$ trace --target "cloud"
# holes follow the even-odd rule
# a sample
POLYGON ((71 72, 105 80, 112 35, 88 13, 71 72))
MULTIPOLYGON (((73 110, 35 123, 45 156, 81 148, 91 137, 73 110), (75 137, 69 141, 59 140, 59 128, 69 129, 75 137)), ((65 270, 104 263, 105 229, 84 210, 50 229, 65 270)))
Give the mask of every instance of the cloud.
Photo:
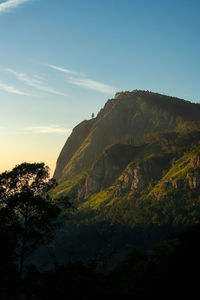
POLYGON ((85 74, 81 73, 68 69, 61 67, 55 65, 47 64, 47 66, 58 71, 69 74, 81 76, 85 76, 85 74))
POLYGON ((31 0, 8 0, 2 3, 0 3, 0 13, 5 12, 10 9, 13 8, 14 8, 26 2, 28 2, 31 0))
POLYGON ((47 134, 58 133, 56 134, 62 133, 66 133, 64 134, 69 133, 69 134, 71 133, 71 129, 67 129, 62 127, 60 127, 56 125, 53 125, 49 126, 33 126, 25 127, 24 130, 30 132, 37 134, 47 134))
POLYGON ((89 79, 85 78, 81 78, 81 76, 88 76, 85 74, 81 73, 68 69, 54 65, 50 64, 44 64, 47 66, 53 69, 64 73, 70 75, 74 75, 73 77, 69 77, 67 80, 67 82, 72 84, 78 86, 88 89, 100 92, 106 94, 114 94, 119 90, 115 87, 111 86, 104 83, 89 79))
POLYGON ((117 88, 114 87, 97 81, 92 80, 85 78, 78 78, 72 77, 68 79, 68 82, 75 85, 86 88, 92 90, 93 90, 106 94, 115 94, 117 92, 117 88))
POLYGON ((48 93, 64 96, 66 96, 65 94, 61 93, 61 92, 51 88, 44 85, 39 77, 34 76, 34 78, 29 77, 27 74, 23 73, 17 72, 11 69, 7 69, 7 71, 13 75, 19 80, 23 82, 29 86, 30 86, 48 93))
POLYGON ((0 82, 0 89, 5 91, 11 93, 24 96, 30 96, 30 94, 29 94, 17 89, 16 88, 1 81, 0 82))

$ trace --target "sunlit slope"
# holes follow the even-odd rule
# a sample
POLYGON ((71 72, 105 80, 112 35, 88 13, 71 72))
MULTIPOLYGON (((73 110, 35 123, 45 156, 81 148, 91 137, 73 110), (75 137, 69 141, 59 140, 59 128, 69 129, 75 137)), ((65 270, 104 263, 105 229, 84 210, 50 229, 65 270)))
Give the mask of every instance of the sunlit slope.
MULTIPOLYGON (((98 114, 96 118, 86 121, 84 121, 75 127, 71 135, 64 146, 58 159, 54 177, 58 180, 59 185, 56 191, 56 195, 61 195, 73 190, 74 187, 79 185, 79 198, 80 196, 80 186, 85 185, 85 181, 92 177, 90 173, 92 171, 95 164, 104 155, 105 150, 115 144, 124 144, 132 146, 138 146, 145 143, 148 135, 153 133, 174 130, 178 127, 180 127, 186 122, 200 120, 200 105, 187 101, 150 92, 134 90, 136 91, 118 93, 114 99, 108 100, 103 109, 98 114)), ((124 148, 119 151, 117 160, 120 161, 120 157, 127 156, 126 151, 123 153, 124 148)), ((116 162, 116 175, 125 167, 122 163, 119 167, 116 162)), ((128 164, 131 160, 130 153, 126 159, 124 159, 124 164, 128 164)), ((87 197, 87 192, 83 192, 83 198, 87 197)), ((110 161, 110 169, 114 165, 110 161)), ((115 180, 117 176, 111 176, 115 180)), ((94 175, 97 177, 97 171, 94 175)), ((109 183, 112 184, 111 180, 109 183)))
POLYGON ((114 224, 119 224, 128 226, 132 228, 136 226, 158 225, 159 226, 169 225, 174 227, 191 225, 199 222, 200 214, 200 196, 199 192, 200 186, 200 143, 194 145, 177 159, 173 157, 172 153, 166 153, 162 155, 153 155, 136 162, 136 160, 128 164, 122 173, 112 185, 92 195, 85 201, 78 206, 80 213, 88 214, 92 215, 91 219, 108 221, 114 224))

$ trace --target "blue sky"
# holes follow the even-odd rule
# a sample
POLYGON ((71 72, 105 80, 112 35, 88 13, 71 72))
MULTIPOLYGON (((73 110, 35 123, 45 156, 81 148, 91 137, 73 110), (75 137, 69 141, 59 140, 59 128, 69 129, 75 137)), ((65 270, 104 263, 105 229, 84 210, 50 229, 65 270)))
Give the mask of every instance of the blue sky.
POLYGON ((108 99, 113 97, 116 91, 140 89, 149 90, 183 98, 198 103, 200 99, 200 85, 199 81, 200 65, 200 0, 194 0, 139 0, 4 0, 0 0, 0 120, 1 158, 0 172, 12 168, 23 161, 45 161, 54 170, 56 159, 72 128, 83 120, 91 117, 92 111, 96 114, 108 99))

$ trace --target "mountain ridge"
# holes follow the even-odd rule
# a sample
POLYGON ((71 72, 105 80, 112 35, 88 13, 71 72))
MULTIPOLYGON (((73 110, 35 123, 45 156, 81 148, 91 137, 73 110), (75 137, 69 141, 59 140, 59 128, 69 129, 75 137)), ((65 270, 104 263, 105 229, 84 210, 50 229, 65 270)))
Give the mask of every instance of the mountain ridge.
POLYGON ((134 143, 134 145, 139 145, 149 133, 167 130, 172 130, 184 123, 190 121, 195 121, 200 120, 200 104, 196 104, 185 100, 146 91, 135 90, 132 92, 127 92, 117 93, 114 99, 109 99, 96 117, 90 120, 86 120, 77 125, 73 130, 72 133, 65 144, 58 158, 54 176, 60 184, 68 178, 75 177, 86 170, 91 169, 94 163, 101 155, 105 148, 117 143, 134 143))

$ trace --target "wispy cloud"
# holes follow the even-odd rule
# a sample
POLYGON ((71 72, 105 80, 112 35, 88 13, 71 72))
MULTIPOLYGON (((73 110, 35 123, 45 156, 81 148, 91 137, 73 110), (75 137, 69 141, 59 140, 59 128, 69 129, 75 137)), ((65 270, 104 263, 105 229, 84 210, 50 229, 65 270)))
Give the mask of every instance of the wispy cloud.
POLYGON ((68 74, 81 76, 85 76, 85 74, 77 72, 73 70, 68 69, 54 65, 50 64, 46 64, 47 66, 58 71, 68 74))
POLYGON ((30 96, 30 94, 24 92, 18 89, 13 86, 7 84, 1 81, 0 82, 0 89, 10 93, 24 96, 30 96))
POLYGON ((106 94, 115 94, 117 92, 117 88, 114 87, 100 82, 85 78, 78 78, 72 77, 68 79, 68 82, 75 85, 86 88, 92 90, 93 90, 106 94))
POLYGON ((32 78, 27 75, 28 74, 17 72, 11 69, 7 69, 7 71, 13 75, 19 80, 23 82, 29 86, 30 86, 48 93, 64 96, 66 96, 66 95, 50 87, 44 85, 40 78, 35 76, 32 78))
POLYGON ((30 0, 6 0, 8 1, 4 1, 3 3, 0 3, 0 13, 5 12, 11 9, 12 8, 14 8, 26 2, 32 1, 30 0))
POLYGON ((93 80, 86 78, 87 75, 82 73, 77 72, 73 70, 68 69, 58 66, 51 64, 44 64, 47 66, 53 69, 64 73, 68 75, 71 75, 71 77, 67 78, 67 82, 74 85, 82 87, 88 89, 92 90, 106 94, 115 94, 118 90, 117 88, 104 83, 93 80), (82 77, 84 76, 85 78, 82 77), (73 74, 73 78, 72 76, 73 74))
POLYGON ((49 125, 51 126, 32 126, 26 127, 25 126, 24 131, 31 132, 37 134, 48 134, 57 133, 55 134, 66 133, 64 134, 69 133, 69 134, 71 133, 71 129, 67 129, 59 126, 53 125, 49 125))

